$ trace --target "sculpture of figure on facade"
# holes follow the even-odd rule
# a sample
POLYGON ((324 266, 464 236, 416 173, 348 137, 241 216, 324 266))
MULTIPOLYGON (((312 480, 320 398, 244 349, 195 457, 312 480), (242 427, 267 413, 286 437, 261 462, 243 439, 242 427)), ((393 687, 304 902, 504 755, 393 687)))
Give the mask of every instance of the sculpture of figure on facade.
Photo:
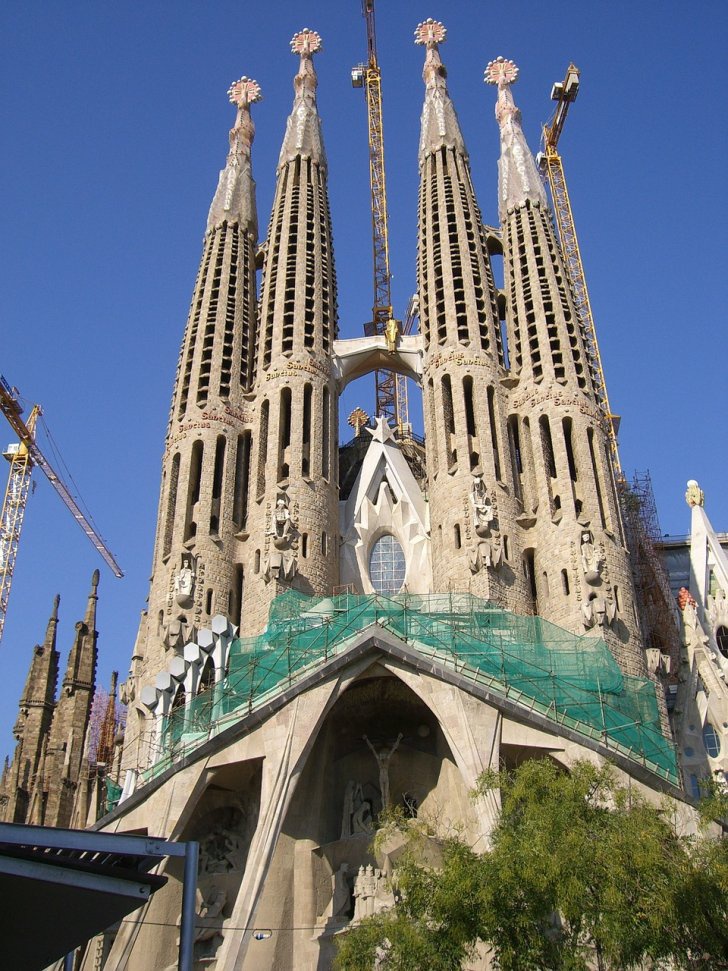
POLYGON ((366 735, 362 736, 377 761, 379 772, 379 785, 381 796, 381 806, 383 811, 389 807, 390 801, 389 764, 391 758, 398 747, 403 737, 402 733, 399 733, 397 739, 389 750, 384 747, 377 751, 366 735))
POLYGON ((360 867, 355 881, 353 893, 355 901, 354 916, 355 922, 393 907, 395 902, 391 886, 383 872, 379 869, 369 865, 360 867))
POLYGON ((185 615, 181 614, 171 619, 162 628, 162 638, 164 645, 167 650, 174 650, 181 653, 185 645, 194 640, 196 633, 194 626, 188 622, 185 615))
POLYGON ((708 649, 709 639, 703 628, 698 615, 696 602, 687 588, 681 587, 677 597, 678 605, 682 613, 686 646, 695 650, 699 648, 708 649))
POLYGON ((331 876, 332 896, 322 916, 327 919, 335 919, 348 918, 350 913, 352 890, 349 879, 349 866, 347 862, 342 862, 339 868, 331 876))
POLYGON ((219 873, 225 873, 242 868, 244 846, 241 837, 233 831, 220 826, 207 835, 200 843, 200 873, 204 875, 219 873))
POLYGON ((370 833, 373 827, 373 822, 371 800, 365 799, 362 784, 349 780, 345 789, 341 831, 341 839, 360 833, 370 833))
POLYGON ((395 319, 390 317, 385 324, 385 335, 388 353, 393 354, 396 352, 397 342, 399 335, 399 322, 395 319))
POLYGON ((485 537, 490 535, 495 516, 495 512, 481 472, 474 472, 470 498, 473 509, 473 516, 475 531, 478 536, 485 537))
POLYGON ((489 538, 479 539, 475 547, 470 554, 470 569, 473 574, 480 572, 484 568, 491 568, 496 570, 503 564, 503 551, 502 540, 499 533, 493 532, 489 538))
POLYGON ((197 915, 196 920, 195 943, 199 943, 211 941, 216 949, 222 941, 222 912, 227 900, 227 894, 225 890, 217 888, 213 885, 208 891, 205 897, 198 888, 196 896, 197 902, 197 915))
POLYGON ((582 530, 580 542, 580 551, 582 567, 585 579, 590 584, 597 584, 600 578, 601 564, 601 559, 594 545, 592 534, 590 530, 582 530))
POLYGON ((196 574, 194 568, 194 562, 190 556, 187 555, 183 557, 181 569, 175 574, 173 581, 173 587, 176 603, 182 607, 188 607, 192 605, 195 586, 195 580, 196 574))
POLYGON ((298 530, 290 515, 288 496, 281 492, 278 497, 271 519, 271 524, 267 534, 271 539, 272 549, 267 556, 264 571, 264 577, 267 583, 272 579, 279 580, 291 580, 297 572, 297 559, 295 554, 298 547, 298 530))
POLYGON ((610 627, 616 617, 616 606, 604 597, 594 597, 582 606, 583 621, 585 628, 590 629, 596 626, 600 626, 604 628, 610 627))

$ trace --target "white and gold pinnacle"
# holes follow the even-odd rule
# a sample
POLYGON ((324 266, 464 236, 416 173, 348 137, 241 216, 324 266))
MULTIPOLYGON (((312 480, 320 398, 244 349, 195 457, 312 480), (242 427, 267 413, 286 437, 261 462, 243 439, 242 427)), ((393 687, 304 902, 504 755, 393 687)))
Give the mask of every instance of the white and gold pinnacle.
POLYGON ((521 127, 521 114, 513 99, 511 85, 518 79, 519 70, 514 61, 500 56, 488 63, 484 75, 484 82, 497 87, 498 95, 495 113, 501 131, 501 153, 499 161, 499 209, 502 221, 508 212, 528 201, 544 206, 548 205, 545 189, 521 127))

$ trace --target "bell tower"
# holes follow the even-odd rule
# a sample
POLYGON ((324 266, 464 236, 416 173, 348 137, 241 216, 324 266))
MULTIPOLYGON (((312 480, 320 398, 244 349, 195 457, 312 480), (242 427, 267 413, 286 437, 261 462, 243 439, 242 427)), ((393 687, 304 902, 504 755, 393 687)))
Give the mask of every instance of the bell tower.
POLYGON ((508 424, 510 447, 516 463, 516 485, 528 517, 522 528, 523 568, 530 585, 536 614, 577 633, 590 632, 603 637, 626 673, 644 675, 646 668, 634 606, 633 581, 623 536, 607 432, 597 398, 590 359, 541 178, 521 127, 520 114, 510 90, 519 73, 514 62, 500 57, 488 64, 484 80, 497 88, 496 118, 500 127, 499 208, 503 240, 508 342, 512 375, 508 424))
POLYGON ((260 341, 255 384, 256 444, 251 475, 250 534, 246 576, 246 605, 241 634, 257 634, 264 627, 272 597, 291 586, 305 593, 327 595, 338 581, 338 504, 337 393, 331 367, 331 351, 337 328, 337 299, 327 181, 327 164, 316 100, 317 78, 312 57, 322 46, 318 33, 303 28, 291 41, 292 52, 300 58, 294 81, 294 101, 280 153, 273 206, 265 247, 259 318, 260 341))
POLYGON ((424 71, 425 97, 421 118, 418 258, 417 265, 421 325, 424 341, 423 383, 434 590, 469 591, 513 610, 529 610, 529 592, 520 569, 519 539, 516 523, 520 510, 512 474, 506 429, 505 365, 496 295, 482 218, 473 188, 468 155, 446 83, 447 73, 438 51, 447 34, 443 24, 429 19, 417 27, 414 41, 426 48, 424 71))

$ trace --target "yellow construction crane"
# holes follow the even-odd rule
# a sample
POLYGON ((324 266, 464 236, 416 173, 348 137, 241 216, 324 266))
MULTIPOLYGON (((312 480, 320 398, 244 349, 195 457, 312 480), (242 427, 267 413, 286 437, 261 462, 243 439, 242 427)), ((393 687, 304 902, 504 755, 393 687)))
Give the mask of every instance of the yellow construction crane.
POLYGON ((550 96, 557 104, 553 117, 543 128, 543 139, 544 151, 539 157, 542 169, 547 173, 564 259, 574 295, 576 310, 584 331, 588 352, 592 360, 594 379, 598 401, 605 420, 616 476, 621 475, 617 438, 620 417, 613 414, 610 408, 588 291, 562 161, 557 149, 558 143, 570 105, 576 100, 578 94, 580 71, 572 62, 568 68, 563 82, 555 83, 550 96))
POLYGON ((61 478, 54 470, 36 443, 36 425, 42 411, 39 405, 34 405, 26 422, 23 418, 23 409, 18 399, 17 389, 12 388, 4 378, 0 375, 0 409, 12 427, 20 441, 7 447, 3 454, 10 463, 10 470, 0 516, 0 640, 3 633, 16 558, 30 486, 32 469, 35 465, 39 466, 87 536, 117 577, 122 577, 123 573, 101 538, 86 518, 61 478))
MULTIPOLYGON (((364 327, 368 335, 386 336, 388 332, 394 335, 410 333, 416 317, 409 312, 403 328, 400 321, 394 319, 391 298, 391 279, 389 257, 388 214, 384 157, 381 75, 377 57, 374 0, 362 0, 362 13, 366 22, 368 54, 368 61, 353 68, 351 74, 353 87, 365 88, 367 104, 374 270, 374 302, 371 322, 364 327)), ((378 369, 375 373, 376 413, 392 422, 400 436, 409 432, 407 388, 405 376, 378 369)))

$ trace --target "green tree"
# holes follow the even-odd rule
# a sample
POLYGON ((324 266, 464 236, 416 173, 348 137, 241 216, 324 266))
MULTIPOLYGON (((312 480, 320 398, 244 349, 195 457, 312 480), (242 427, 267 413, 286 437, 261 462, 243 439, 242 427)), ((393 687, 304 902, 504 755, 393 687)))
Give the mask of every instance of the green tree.
POLYGON ((393 971, 457 971, 481 944, 489 947, 501 971, 616 969, 643 968, 728 969, 728 841, 706 836, 691 839, 676 832, 669 806, 655 807, 616 783, 611 767, 597 768, 587 762, 577 762, 569 774, 547 760, 526 762, 513 773, 489 773, 480 780, 479 791, 500 788, 502 809, 488 853, 477 854, 456 837, 441 842, 442 864, 436 868, 423 865, 422 840, 428 838, 421 825, 410 828, 407 850, 399 859, 393 878, 398 903, 391 911, 366 920, 343 937, 337 957, 338 971, 368 971, 375 965, 393 971))

